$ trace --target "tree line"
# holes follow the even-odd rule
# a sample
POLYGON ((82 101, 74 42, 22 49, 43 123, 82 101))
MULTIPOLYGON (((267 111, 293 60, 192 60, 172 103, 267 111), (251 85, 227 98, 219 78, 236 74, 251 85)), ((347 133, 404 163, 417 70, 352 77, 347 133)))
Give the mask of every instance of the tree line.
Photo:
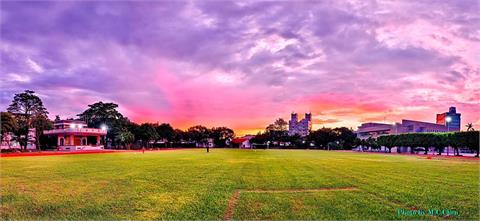
POLYGON ((421 147, 426 155, 432 147, 440 155, 443 153, 446 147, 450 147, 454 148, 454 154, 458 156, 460 153, 459 148, 467 148, 476 153, 476 157, 479 157, 480 135, 479 131, 471 131, 455 132, 429 133, 411 133, 395 135, 387 135, 378 137, 376 140, 372 140, 368 145, 374 148, 378 148, 382 146, 386 147, 390 152, 393 147, 409 147, 412 154, 417 149, 421 147))
POLYGON ((312 148, 317 149, 340 150, 352 149, 355 146, 357 138, 353 130, 345 127, 331 128, 321 128, 310 132, 308 136, 302 137, 298 135, 288 135, 288 124, 284 119, 280 118, 266 127, 264 131, 259 133, 253 138, 250 141, 253 145, 259 148, 272 148, 281 147, 282 143, 284 148, 312 148))
MULTIPOLYGON (((235 134, 233 130, 227 127, 216 127, 210 128, 200 125, 192 126, 186 130, 174 129, 169 123, 146 123, 138 124, 123 116, 118 110, 118 105, 114 103, 97 102, 88 106, 86 110, 77 115, 78 119, 86 122, 88 127, 99 128, 102 126, 107 126, 106 142, 113 148, 158 147, 158 143, 162 143, 164 147, 185 146, 191 145, 195 146, 198 144, 203 146, 212 144, 218 147, 223 147, 227 146, 228 142, 234 138, 235 134)), ((23 92, 16 94, 6 112, 1 112, 1 140, 4 141, 8 134, 13 134, 12 139, 5 142, 17 141, 20 144, 22 152, 26 150, 27 145, 31 138, 28 135, 30 129, 35 128, 34 142, 38 149, 56 146, 56 139, 43 135, 43 130, 48 130, 53 128, 53 121, 48 118, 48 112, 40 98, 36 95, 34 91, 27 90, 23 92)), ((55 120, 60 120, 58 115, 55 120)))
POLYGON ((477 158, 479 155, 479 131, 475 131, 471 124, 467 124, 467 131, 463 132, 448 132, 426 133, 411 133, 395 135, 386 135, 376 138, 361 139, 357 138, 353 130, 345 127, 331 128, 322 128, 310 132, 308 136, 302 137, 295 135, 288 135, 287 122, 280 117, 273 123, 267 126, 264 132, 260 132, 253 138, 249 141, 256 147, 271 148, 279 147, 281 143, 285 143, 284 148, 307 148, 333 150, 349 150, 359 147, 367 147, 378 151, 383 145, 390 153, 392 148, 397 147, 406 147, 410 148, 410 154, 422 150, 426 155, 430 149, 434 149, 440 155, 443 153, 446 147, 450 147, 454 148, 455 155, 460 155, 460 148, 467 148, 476 153, 477 158))
MULTIPOLYGON (((479 133, 472 128, 465 132, 435 133, 417 133, 382 136, 376 139, 372 138, 361 140, 357 138, 353 130, 345 127, 331 128, 321 128, 310 132, 308 136, 288 135, 288 124, 284 119, 279 118, 250 140, 254 147, 261 148, 310 148, 332 150, 350 150, 356 147, 369 147, 373 149, 387 148, 391 152, 392 147, 409 147, 412 153, 420 147, 427 153, 429 149, 435 149, 440 155, 447 146, 455 148, 455 154, 459 155, 459 148, 468 148, 474 151, 479 155, 479 133)), ((184 147, 207 146, 212 144, 217 147, 227 147, 235 135, 234 131, 227 127, 216 127, 210 128, 200 125, 192 126, 186 130, 176 129, 167 123, 146 123, 138 124, 129 120, 118 111, 118 105, 114 103, 97 102, 88 106, 86 110, 77 115, 78 119, 85 121, 89 127, 98 128, 104 126, 108 127, 106 138, 109 147, 129 149, 143 147, 157 147, 161 144, 165 147, 184 147)), ((6 142, 17 141, 24 151, 30 139, 28 135, 31 128, 35 128, 34 142, 37 148, 45 148, 56 146, 56 138, 43 135, 43 131, 53 129, 53 121, 48 118, 48 112, 40 98, 31 89, 15 95, 6 112, 1 112, 1 140, 3 141, 7 134, 13 134, 13 139, 6 142)), ((61 120, 57 115, 55 120, 61 120)))

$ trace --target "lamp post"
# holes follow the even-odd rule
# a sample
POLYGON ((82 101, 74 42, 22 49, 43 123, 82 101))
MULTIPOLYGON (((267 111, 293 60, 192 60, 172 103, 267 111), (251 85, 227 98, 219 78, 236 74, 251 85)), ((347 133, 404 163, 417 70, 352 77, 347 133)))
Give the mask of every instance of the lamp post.
MULTIPOLYGON (((450 123, 452 120, 453 119, 449 116, 447 116, 446 119, 447 128, 447 132, 449 132, 449 127, 450 123)), ((447 157, 449 155, 449 151, 450 147, 449 145, 447 148, 447 157)))
MULTIPOLYGON (((102 130, 108 133, 108 129, 107 125, 103 124, 101 126, 101 130, 102 130)), ((104 148, 107 148, 107 137, 105 134, 104 141, 104 148)))
POLYGON ((449 132, 449 125, 452 120, 453 119, 449 116, 447 116, 446 119, 447 128, 447 132, 449 132))

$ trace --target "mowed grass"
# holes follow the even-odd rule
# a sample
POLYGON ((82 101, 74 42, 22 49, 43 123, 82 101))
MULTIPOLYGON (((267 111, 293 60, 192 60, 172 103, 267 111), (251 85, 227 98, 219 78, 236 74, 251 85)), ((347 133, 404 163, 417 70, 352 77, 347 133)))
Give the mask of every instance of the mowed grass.
POLYGON ((186 219, 219 220, 223 219, 229 201, 236 190, 283 190, 287 192, 242 192, 233 208, 233 219, 300 219, 347 220, 351 219, 372 220, 401 219, 439 219, 478 220, 480 216, 479 161, 472 160, 444 159, 439 160, 410 156, 303 150, 238 150, 214 149, 208 154, 202 149, 138 153, 137 152, 102 154, 0 158, 0 173, 1 219, 133 219, 137 220, 152 219, 186 219), (451 217, 433 216, 414 216, 398 215, 397 209, 435 209, 456 210, 460 215, 451 217), (313 192, 288 192, 289 189, 315 189, 336 187, 356 187, 350 190, 329 190, 313 192))

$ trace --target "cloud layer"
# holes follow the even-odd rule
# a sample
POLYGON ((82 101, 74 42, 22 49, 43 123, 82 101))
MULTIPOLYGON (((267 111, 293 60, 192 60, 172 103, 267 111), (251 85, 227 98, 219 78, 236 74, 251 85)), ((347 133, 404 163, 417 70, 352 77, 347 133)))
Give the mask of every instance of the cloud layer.
POLYGON ((169 122, 178 128, 196 124, 230 126, 242 133, 253 132, 262 128, 277 117, 288 118, 290 111, 314 113, 315 127, 328 126, 342 126, 354 127, 365 121, 396 121, 406 118, 433 122, 437 113, 446 111, 449 106, 456 106, 463 116, 463 123, 472 122, 480 128, 480 59, 479 54, 480 22, 478 1, 345 1, 263 2, 253 1, 231 2, 204 1, 150 2, 1 2, 0 13, 1 36, 0 107, 5 110, 14 94, 26 89, 32 89, 40 94, 50 113, 72 118, 89 104, 100 100, 117 102, 123 113, 136 122, 152 121, 169 122))

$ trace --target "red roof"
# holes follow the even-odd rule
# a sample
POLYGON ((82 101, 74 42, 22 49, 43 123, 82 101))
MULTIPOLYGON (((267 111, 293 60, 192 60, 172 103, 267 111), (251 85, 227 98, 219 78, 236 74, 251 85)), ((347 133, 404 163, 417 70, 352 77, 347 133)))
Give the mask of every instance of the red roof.
POLYGON ((240 144, 244 142, 244 141, 248 141, 247 140, 246 138, 236 138, 232 140, 232 143, 235 143, 240 144))

